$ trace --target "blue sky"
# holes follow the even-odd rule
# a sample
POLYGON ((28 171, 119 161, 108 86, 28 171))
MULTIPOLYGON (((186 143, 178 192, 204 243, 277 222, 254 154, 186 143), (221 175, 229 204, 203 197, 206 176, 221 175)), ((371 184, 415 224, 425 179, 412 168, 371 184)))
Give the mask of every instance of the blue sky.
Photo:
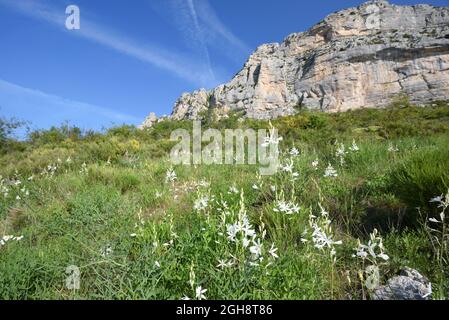
MULTIPOLYGON (((16 118, 32 122, 32 128, 46 128, 66 121, 84 128, 98 129, 116 124, 139 124, 150 111, 160 115, 169 114, 176 99, 183 93, 202 87, 210 88, 227 81, 240 69, 253 50, 260 44, 281 41, 290 33, 304 31, 334 11, 358 5, 364 2, 351 0, 339 1, 319 0, 311 1, 287 0, 131 0, 0 0, 0 116, 16 118), (81 30, 65 30, 65 8, 72 3, 80 7, 81 14, 81 30)), ((441 6, 449 6, 449 0, 426 0, 422 1, 392 0, 394 4, 410 4, 425 3, 441 6)))

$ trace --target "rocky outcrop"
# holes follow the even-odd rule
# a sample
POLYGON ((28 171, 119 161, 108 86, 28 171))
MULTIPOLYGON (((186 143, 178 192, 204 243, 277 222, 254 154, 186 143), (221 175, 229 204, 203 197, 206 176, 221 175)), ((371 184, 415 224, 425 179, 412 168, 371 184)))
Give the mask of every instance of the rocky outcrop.
POLYGON ((158 122, 158 119, 155 113, 153 112, 151 112, 148 117, 147 117, 139 128, 143 129, 144 128, 149 128, 151 127, 158 122))
POLYGON ((428 279, 421 275, 418 271, 409 268, 405 268, 400 275, 392 278, 388 281, 387 285, 379 287, 374 290, 373 297, 374 300, 430 300, 432 293, 432 286, 428 279))
POLYGON ((449 7, 434 7, 429 5, 399 6, 381 0, 368 2, 358 7, 332 14, 306 32, 292 34, 281 43, 261 45, 251 56, 242 69, 230 82, 209 91, 203 89, 190 94, 185 94, 176 102, 171 119, 196 119, 205 111, 210 109, 223 115, 231 111, 242 111, 248 118, 267 119, 294 114, 300 107, 329 112, 337 112, 366 107, 373 108, 384 107, 400 94, 407 94, 413 103, 422 104, 432 101, 449 99, 449 7))

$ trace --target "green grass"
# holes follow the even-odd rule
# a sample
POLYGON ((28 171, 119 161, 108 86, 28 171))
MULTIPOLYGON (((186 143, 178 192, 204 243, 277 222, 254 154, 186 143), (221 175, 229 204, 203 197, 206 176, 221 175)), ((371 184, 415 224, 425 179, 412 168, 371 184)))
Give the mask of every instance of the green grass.
MULTIPOLYGON (((194 298, 197 286, 207 289, 207 299, 356 299, 369 298, 359 277, 363 264, 352 256, 358 239, 365 244, 375 227, 384 239, 385 252, 391 257, 388 263, 379 263, 382 283, 406 266, 417 269, 433 282, 434 298, 449 298, 448 255, 438 255, 426 218, 438 216, 437 204, 429 204, 430 198, 448 192, 449 185, 449 105, 439 101, 435 107, 394 106, 385 110, 361 110, 338 114, 304 113, 272 121, 284 138, 282 148, 286 151, 295 145, 302 153, 292 160, 299 177, 293 182, 289 173, 282 172, 261 179, 255 166, 174 166, 178 179, 172 183, 164 181, 170 166, 167 155, 173 145, 169 138, 171 131, 180 127, 190 129, 190 122, 164 122, 144 131, 128 126, 113 128, 103 133, 83 132, 67 126, 33 133, 26 142, 9 140, 0 147, 0 174, 9 194, 0 193, 0 235, 24 236, 22 240, 8 242, 0 248, 0 299, 169 299, 194 298), (310 213, 320 217, 319 203, 329 212, 333 239, 342 241, 336 248, 335 261, 327 251, 314 248, 310 236, 310 213), (254 258, 242 242, 232 242, 227 237, 227 227, 246 216, 261 243, 263 260, 254 267, 254 258), (66 268, 72 265, 79 267, 81 274, 81 290, 66 289, 66 268), (300 205, 299 212, 289 215, 273 210, 279 199, 300 205), (344 143, 347 151, 344 164, 335 156, 338 143, 344 143), (339 172, 336 178, 324 178, 324 172, 329 163, 339 172), (208 206, 200 210, 194 209, 197 199, 209 198, 208 206), (219 260, 232 263, 231 267, 218 268, 219 260), (360 151, 349 151, 354 140, 360 151), (317 158, 319 162, 317 169, 311 165, 317 158), (277 258, 269 253, 273 245, 277 258), (233 185, 239 193, 228 190, 233 185), (58 166, 54 173, 49 165, 58 166)), ((268 128, 269 122, 249 120, 240 122, 232 116, 226 120, 209 123, 213 128, 268 128)), ((285 151, 283 162, 291 158, 285 151)))

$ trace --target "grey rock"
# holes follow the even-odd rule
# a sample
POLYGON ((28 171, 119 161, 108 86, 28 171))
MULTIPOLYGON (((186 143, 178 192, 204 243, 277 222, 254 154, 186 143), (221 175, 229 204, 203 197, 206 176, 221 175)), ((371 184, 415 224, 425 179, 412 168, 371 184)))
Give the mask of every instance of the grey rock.
POLYGON ((148 117, 147 117, 139 128, 142 129, 146 128, 150 128, 159 121, 155 113, 151 112, 148 117))
POLYGON ((330 15, 306 32, 290 34, 282 43, 265 44, 259 47, 250 57, 240 72, 228 83, 209 91, 202 89, 193 93, 183 94, 175 104, 171 119, 197 119, 210 108, 222 117, 231 111, 243 111, 246 117, 258 119, 269 119, 294 114, 299 107, 330 112, 337 112, 361 108, 379 108, 387 106, 398 94, 408 94, 412 103, 424 104, 437 100, 449 100, 449 7, 434 7, 429 5, 397 6, 382 0, 368 2, 356 8, 347 9, 330 15))
POLYGON ((431 284, 428 279, 423 276, 417 271, 413 269, 407 268, 402 271, 400 275, 392 278, 388 281, 387 285, 376 288, 373 293, 372 298, 375 300, 430 300, 432 292, 431 288, 431 284))

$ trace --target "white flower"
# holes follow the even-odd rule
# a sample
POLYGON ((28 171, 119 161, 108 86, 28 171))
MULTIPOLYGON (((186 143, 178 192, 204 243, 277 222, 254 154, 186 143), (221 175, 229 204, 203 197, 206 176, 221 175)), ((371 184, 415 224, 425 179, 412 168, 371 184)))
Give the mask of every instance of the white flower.
POLYGON ((236 185, 232 186, 229 188, 228 194, 238 194, 239 192, 239 190, 234 186, 236 185))
POLYGON ((101 249, 101 253, 100 251, 102 257, 106 257, 111 255, 113 252, 113 251, 112 247, 108 245, 108 246, 105 247, 101 249))
POLYGON ((342 158, 340 157, 344 157, 346 153, 345 148, 345 146, 342 142, 338 147, 336 152, 336 156, 342 158))
POLYGON ((207 289, 203 289, 200 285, 198 288, 197 286, 195 293, 196 291, 196 299, 201 300, 206 299, 206 296, 204 295, 207 291, 207 289))
POLYGON ((233 242, 234 242, 237 234, 239 230, 238 229, 236 225, 237 224, 232 224, 234 225, 228 225, 227 227, 227 231, 228 239, 233 242))
POLYGON ((370 239, 367 245, 362 244, 359 240, 358 246, 359 247, 355 249, 356 253, 355 257, 358 257, 364 259, 370 259, 375 264, 378 257, 385 261, 389 260, 389 256, 384 252, 383 242, 382 238, 378 234, 377 229, 373 229, 375 230, 370 234, 370 239))
POLYGON ((259 186, 256 185, 258 184, 253 184, 252 189, 257 190, 259 190, 259 186))
POLYGON ((292 202, 278 201, 275 206, 273 210, 273 211, 277 212, 281 212, 287 214, 287 215, 291 215, 295 213, 299 213, 300 209, 300 207, 296 204, 292 202))
POLYGON ((173 168, 171 168, 167 170, 166 175, 165 182, 168 183, 173 183, 176 179, 177 181, 177 177, 176 173, 173 168))
POLYGON ((325 171, 324 177, 338 177, 337 171, 335 170, 331 164, 329 164, 325 171))
POLYGON ((194 204, 194 208, 196 211, 200 211, 205 210, 207 209, 209 204, 209 200, 210 200, 208 196, 204 196, 202 197, 197 199, 194 204))
POLYGON ((155 193, 155 198, 158 199, 162 197, 163 195, 161 192, 157 191, 155 193))
POLYGON ((155 261, 155 267, 160 268, 161 266, 159 262, 157 261, 155 261))
POLYGON ((278 250, 274 245, 273 243, 269 251, 269 254, 275 259, 279 258, 279 257, 276 253, 278 250))
POLYGON ((218 260, 219 264, 218 263, 217 268, 223 269, 227 267, 228 266, 227 262, 226 262, 223 260, 218 260))
POLYGON ((427 293, 421 297, 425 298, 424 299, 432 295, 433 292, 432 287, 432 283, 429 282, 427 289, 427 293))
POLYGON ((444 195, 440 195, 442 196, 438 196, 433 198, 428 202, 433 203, 441 203, 443 201, 444 197, 444 195))
POLYGON ((440 223, 440 221, 438 221, 438 220, 434 218, 430 218, 429 221, 435 223, 440 223))
POLYGON ((259 241, 253 241, 253 246, 250 247, 250 251, 255 259, 259 258, 261 256, 262 252, 262 245, 260 241, 260 239, 257 240, 259 241))
POLYGON ((0 239, 0 247, 6 245, 7 242, 12 241, 21 241, 24 237, 25 236, 21 236, 17 237, 12 235, 6 235, 1 238, 0 239))
POLYGON ((282 171, 292 173, 293 171, 293 161, 290 159, 289 163, 284 164, 286 165, 281 165, 280 167, 282 171))
POLYGON ((399 149, 397 147, 390 143, 389 146, 388 151, 391 152, 399 152, 399 149))
POLYGON ((354 139, 352 145, 349 149, 354 152, 358 152, 360 150, 355 141, 354 139))
POLYGON ((294 157, 295 157, 299 156, 300 152, 299 151, 296 147, 294 147, 290 150, 289 154, 294 157))

